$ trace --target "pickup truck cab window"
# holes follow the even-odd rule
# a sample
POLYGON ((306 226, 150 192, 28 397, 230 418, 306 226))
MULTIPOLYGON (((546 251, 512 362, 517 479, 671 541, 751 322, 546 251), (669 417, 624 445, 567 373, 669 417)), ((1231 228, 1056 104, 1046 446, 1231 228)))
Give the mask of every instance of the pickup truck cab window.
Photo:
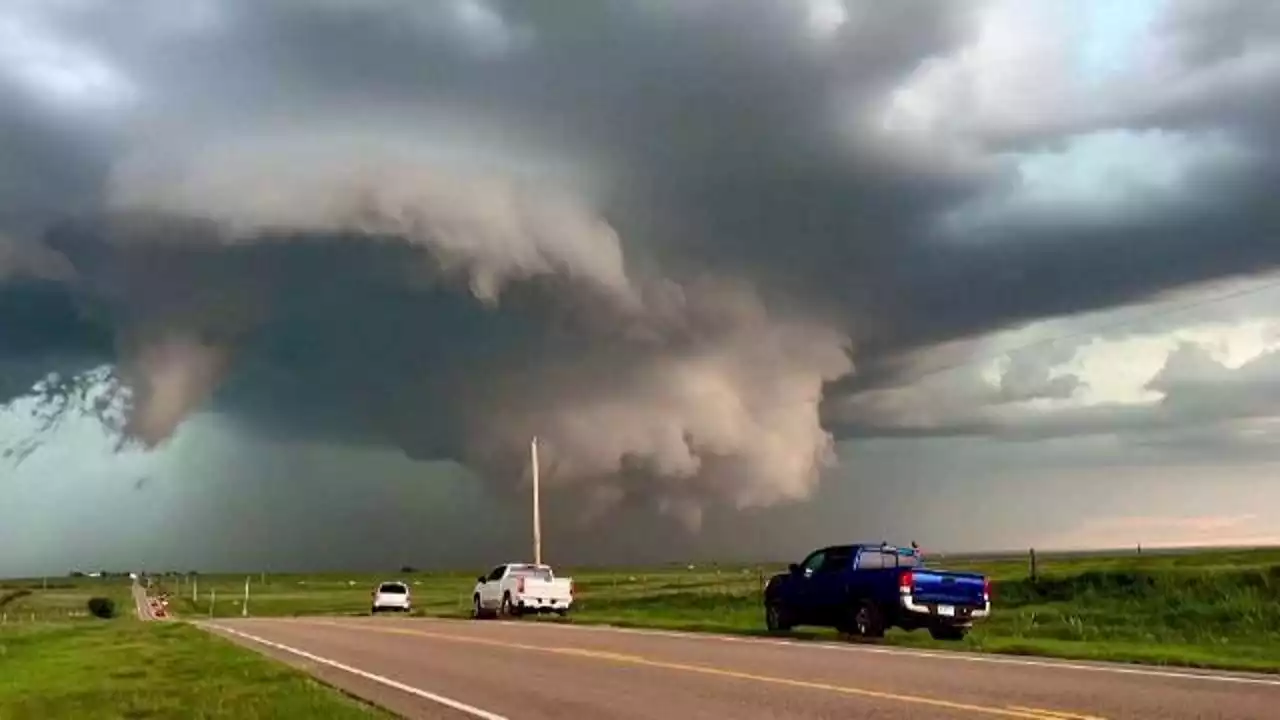
POLYGON ((854 549, 850 547, 836 547, 834 548, 829 548, 825 553, 823 562, 819 572, 826 573, 831 573, 838 572, 850 569, 853 559, 854 553, 854 549))
POLYGON ((819 571, 825 562, 826 550, 819 550, 809 555, 801 565, 803 571, 805 575, 811 575, 819 571))
POLYGON ((486 581, 493 581, 500 580, 503 576, 506 570, 506 565, 495 567, 488 576, 486 581))

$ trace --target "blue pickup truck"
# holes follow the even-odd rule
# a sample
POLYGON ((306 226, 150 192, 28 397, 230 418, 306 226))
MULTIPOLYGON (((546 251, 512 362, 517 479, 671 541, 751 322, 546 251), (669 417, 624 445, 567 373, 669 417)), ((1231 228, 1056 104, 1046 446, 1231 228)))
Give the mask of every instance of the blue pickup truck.
POLYGON ((765 589, 766 624, 771 632, 787 631, 798 625, 833 627, 844 633, 867 638, 880 638, 889 626, 911 630, 926 628, 936 640, 961 640, 975 621, 990 614, 990 582, 980 574, 925 569, 920 555, 914 548, 901 548, 882 543, 832 546, 814 551, 799 564, 792 564, 787 572, 772 577, 765 589))

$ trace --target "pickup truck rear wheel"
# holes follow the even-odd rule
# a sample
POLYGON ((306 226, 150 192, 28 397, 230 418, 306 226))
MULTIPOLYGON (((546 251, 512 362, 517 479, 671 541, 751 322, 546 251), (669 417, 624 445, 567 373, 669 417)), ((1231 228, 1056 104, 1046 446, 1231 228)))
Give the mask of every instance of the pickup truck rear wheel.
POLYGON ((882 613, 874 603, 863 603, 854 608, 851 628, 856 636, 871 639, 883 638, 886 630, 882 613))
POLYGON ((781 603, 774 601, 766 604, 765 611, 766 626, 768 631, 773 632, 786 632, 791 630, 794 626, 781 603))
POLYGON ((501 616, 506 617, 519 617, 519 609, 513 604, 509 594, 504 594, 501 605, 500 612, 501 616))

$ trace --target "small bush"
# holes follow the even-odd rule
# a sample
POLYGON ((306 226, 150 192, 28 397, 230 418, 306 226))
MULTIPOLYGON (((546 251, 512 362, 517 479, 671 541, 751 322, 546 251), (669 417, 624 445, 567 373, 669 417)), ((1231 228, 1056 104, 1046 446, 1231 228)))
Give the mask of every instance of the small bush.
POLYGON ((89 612, 96 617, 103 619, 110 619, 116 616, 116 608, 113 600, 105 597, 93 597, 88 600, 87 604, 89 612))

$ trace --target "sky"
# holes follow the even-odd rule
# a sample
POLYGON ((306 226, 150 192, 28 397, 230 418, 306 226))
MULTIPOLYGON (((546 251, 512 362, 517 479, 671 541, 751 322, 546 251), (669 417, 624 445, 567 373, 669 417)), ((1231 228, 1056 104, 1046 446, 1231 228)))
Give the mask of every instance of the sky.
POLYGON ((631 0, 574 5, 532 0, 190 0, 0 0, 0 463, 0 575, 44 574, 82 566, 260 570, 482 566, 529 554, 529 438, 541 439, 546 558, 568 564, 794 558, 821 544, 884 539, 955 550, 1280 543, 1280 522, 1261 510, 1280 500, 1280 212, 1270 200, 1280 176, 1280 8, 1242 0, 974 0, 631 0))

